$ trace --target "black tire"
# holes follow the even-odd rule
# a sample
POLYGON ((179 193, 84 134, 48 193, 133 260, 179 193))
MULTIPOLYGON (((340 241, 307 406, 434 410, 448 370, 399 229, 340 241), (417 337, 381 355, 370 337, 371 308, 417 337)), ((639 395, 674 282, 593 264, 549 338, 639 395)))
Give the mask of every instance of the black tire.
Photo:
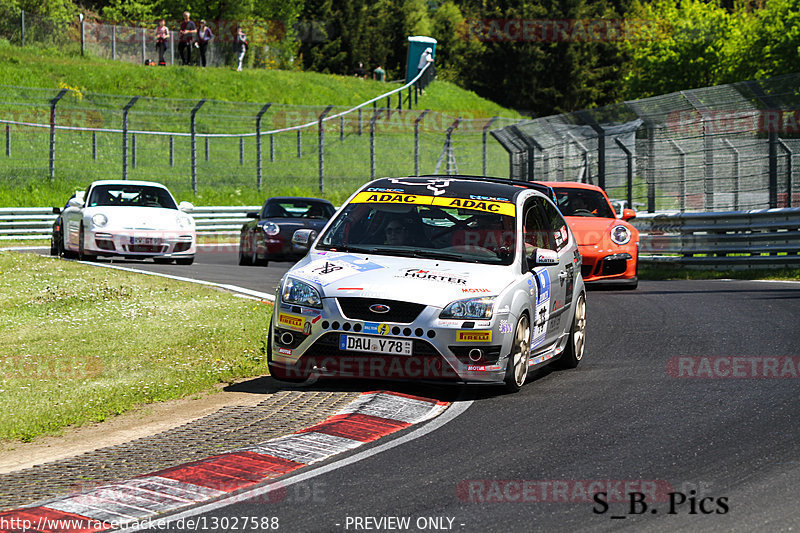
POLYGON ((158 264, 168 264, 173 262, 172 258, 159 257, 155 257, 154 256, 153 261, 158 264))
POLYGON ((60 232, 53 232, 51 237, 50 254, 52 256, 60 256, 62 253, 62 238, 60 232))
POLYGON ((629 290, 633 290, 637 289, 638 285, 638 281, 639 259, 639 254, 638 247, 637 245, 636 257, 635 276, 631 279, 629 283, 624 286, 624 288, 629 290))
POLYGON ((96 255, 86 254, 84 247, 84 239, 85 235, 84 228, 83 224, 81 224, 79 234, 79 246, 78 259, 82 261, 93 261, 96 259, 96 255))
POLYGON ((530 353, 530 341, 531 335, 530 320, 527 314, 523 313, 518 320, 514 333, 514 340, 508 358, 506 370, 505 383, 505 389, 509 392, 518 392, 524 384, 528 376, 530 353))
POLYGON ((582 359, 585 347, 586 317, 586 311, 585 296, 582 292, 579 296, 575 304, 575 311, 570 331, 567 345, 562 355, 554 364, 557 368, 568 369, 576 368, 582 359))
POLYGON ((249 258, 245 255, 244 244, 245 239, 240 236, 240 241, 238 255, 238 264, 241 266, 245 266, 249 264, 249 258))
POLYGON ((189 265, 193 264, 195 258, 194 256, 190 256, 188 257, 184 257, 176 258, 175 260, 176 264, 181 265, 189 265))

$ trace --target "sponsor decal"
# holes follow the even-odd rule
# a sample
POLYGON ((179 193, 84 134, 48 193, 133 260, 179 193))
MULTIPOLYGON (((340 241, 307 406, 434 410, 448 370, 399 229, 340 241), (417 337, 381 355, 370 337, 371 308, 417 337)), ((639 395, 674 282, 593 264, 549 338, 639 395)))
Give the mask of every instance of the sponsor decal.
POLYGON ((499 333, 503 334, 507 334, 512 332, 513 328, 511 324, 510 324, 508 320, 501 320, 499 324, 499 328, 498 329, 499 333))
POLYGON ((463 288, 461 289, 462 293, 488 293, 492 292, 488 289, 484 288, 463 288))
POLYGON ((285 313, 279 313, 278 320, 278 324, 286 328, 298 331, 304 331, 305 318, 301 316, 285 313))
POLYGON ((383 268, 384 267, 350 254, 327 260, 315 261, 293 272, 292 274, 306 280, 319 283, 324 286, 361 272, 383 268))
POLYGON ((463 321, 459 320, 445 319, 438 319, 435 324, 440 327, 460 327, 463 321))
POLYGON ((278 348, 278 352, 282 354, 288 355, 292 355, 292 350, 290 349, 282 348, 278 348))
POLYGON ((400 189, 398 188, 394 189, 377 187, 371 187, 366 189, 365 190, 365 191, 370 192, 374 192, 397 193, 404 193, 405 191, 404 189, 400 189))
POLYGON ((501 365, 493 365, 489 366, 483 365, 469 365, 467 368, 468 371, 494 371, 501 370, 501 365))
POLYGON ((546 268, 542 268, 537 270, 535 273, 538 279, 539 290, 539 294, 537 298, 537 304, 540 304, 550 299, 550 289, 551 283, 549 273, 546 268))
POLYGON ((319 314, 315 316, 316 317, 312 319, 311 322, 313 324, 317 323, 321 318, 322 316, 323 315, 319 314))
POLYGON ((533 337, 531 343, 531 348, 534 348, 543 342, 546 334, 549 317, 549 300, 541 304, 537 305, 534 318, 534 328, 533 337))
POLYGON ((381 323, 365 322, 363 326, 363 332, 365 333, 383 335, 388 335, 391 330, 391 326, 386 323, 381 323))
POLYGON ((382 193, 360 192, 350 203, 391 203, 413 205, 413 204, 430 205, 432 198, 427 196, 421 196, 412 194, 394 193, 382 193))
POLYGON ((456 276, 448 272, 434 271, 420 269, 414 268, 409 269, 403 269, 403 274, 397 277, 420 279, 430 281, 449 283, 461 285, 466 285, 468 280, 456 276))
POLYGON ((529 362, 529 366, 532 366, 541 363, 550 359, 554 357, 555 353, 551 352, 548 354, 540 355, 534 358, 531 358, 529 362))
POLYGON ((480 331, 474 330, 458 330, 457 335, 456 342, 492 342, 492 330, 484 330, 480 331))
POLYGON ((427 183, 426 189, 431 190, 435 196, 438 196, 444 194, 449 186, 452 180, 440 178, 435 178, 418 182, 407 182, 401 179, 391 178, 390 181, 395 184, 419 186, 423 183, 427 183))

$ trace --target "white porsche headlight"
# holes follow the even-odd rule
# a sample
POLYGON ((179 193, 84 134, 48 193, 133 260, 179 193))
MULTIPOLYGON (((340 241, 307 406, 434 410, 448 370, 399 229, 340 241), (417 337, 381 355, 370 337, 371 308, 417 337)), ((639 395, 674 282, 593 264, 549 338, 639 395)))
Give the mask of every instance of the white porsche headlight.
POLYGON ((493 314, 493 309, 495 297, 480 297, 454 301, 447 305, 440 314, 438 318, 445 319, 490 319, 493 314))
POLYGON ((92 216, 92 224, 97 227, 103 227, 108 223, 108 219, 105 215, 101 213, 98 213, 92 216))
POLYGON ((625 226, 621 225, 614 225, 611 230, 611 239, 614 243, 619 245, 623 245, 629 242, 631 238, 631 233, 629 229, 625 226))
POLYGON ((194 222, 192 218, 187 216, 182 215, 178 215, 177 217, 177 221, 178 225, 182 228, 187 228, 192 227, 192 226, 194 222))
POLYGON ((266 222, 262 227, 262 229, 266 235, 272 236, 279 235, 280 229, 278 225, 272 222, 266 222))
POLYGON ((321 298, 319 292, 311 285, 302 281, 287 276, 281 292, 281 298, 284 303, 316 308, 322 308, 321 298))

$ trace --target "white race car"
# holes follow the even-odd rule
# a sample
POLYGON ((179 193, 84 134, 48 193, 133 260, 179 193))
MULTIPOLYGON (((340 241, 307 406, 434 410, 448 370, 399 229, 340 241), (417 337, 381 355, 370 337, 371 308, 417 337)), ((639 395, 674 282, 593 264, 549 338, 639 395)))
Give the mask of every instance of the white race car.
POLYGON ((366 184, 351 197, 316 238, 316 230, 300 229, 293 234, 293 243, 310 248, 308 255, 289 270, 280 283, 270 326, 267 351, 270 374, 282 381, 302 381, 313 376, 352 377, 500 384, 515 392, 524 384, 530 370, 552 363, 572 369, 583 357, 586 319, 585 292, 577 241, 554 204, 552 189, 544 185, 491 178, 457 176, 384 178, 366 184))
POLYGON ((54 230, 52 248, 57 255, 76 256, 83 260, 92 260, 98 256, 120 256, 139 259, 152 258, 157 262, 175 262, 188 265, 193 262, 196 251, 196 233, 194 220, 190 214, 194 206, 188 202, 177 204, 168 189, 163 185, 155 182, 120 180, 103 180, 91 183, 83 197, 77 196, 70 199, 64 210, 54 209, 60 215, 61 225, 58 232, 54 230))

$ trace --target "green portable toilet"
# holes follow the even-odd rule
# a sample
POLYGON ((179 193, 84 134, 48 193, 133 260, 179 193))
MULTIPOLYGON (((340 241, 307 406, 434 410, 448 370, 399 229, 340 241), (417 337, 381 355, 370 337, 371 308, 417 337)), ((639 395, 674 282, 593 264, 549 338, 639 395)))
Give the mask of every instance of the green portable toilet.
POLYGON ((406 83, 410 82, 418 73, 418 64, 423 53, 427 48, 431 48, 432 52, 432 56, 435 61, 436 47, 437 42, 434 38, 423 36, 408 36, 409 43, 407 59, 406 83))

